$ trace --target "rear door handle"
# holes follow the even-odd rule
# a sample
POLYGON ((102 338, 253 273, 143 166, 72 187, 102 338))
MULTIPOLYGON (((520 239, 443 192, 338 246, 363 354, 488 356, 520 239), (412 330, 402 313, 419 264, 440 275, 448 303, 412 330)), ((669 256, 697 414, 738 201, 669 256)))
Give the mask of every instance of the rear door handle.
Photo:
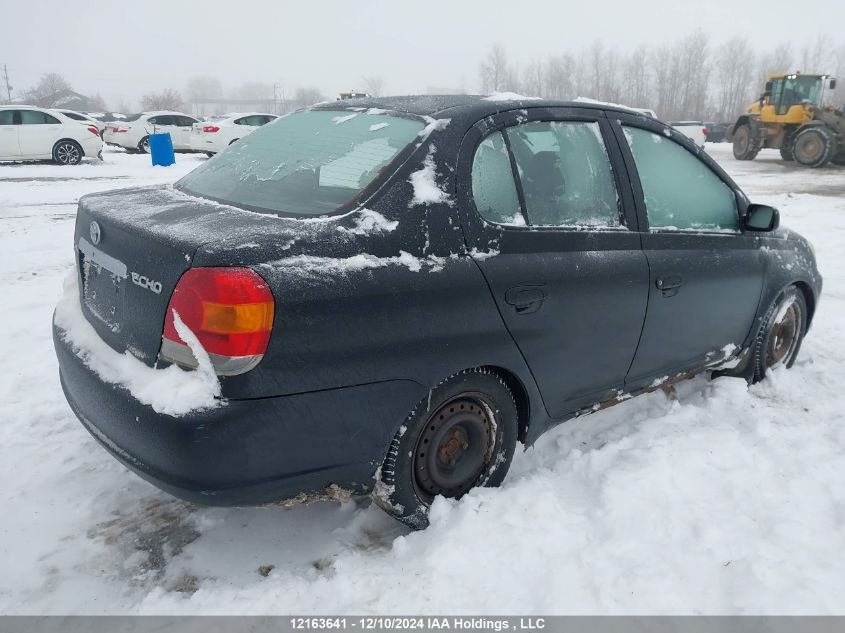
POLYGON ((517 286, 506 291, 505 296, 505 300, 509 305, 513 306, 518 314, 530 314, 536 312, 541 307, 546 295, 545 286, 517 286))
POLYGON ((670 297, 674 296, 678 293, 678 289, 683 285, 683 278, 679 275, 670 275, 668 276, 658 277, 655 286, 659 289, 664 297, 670 297))

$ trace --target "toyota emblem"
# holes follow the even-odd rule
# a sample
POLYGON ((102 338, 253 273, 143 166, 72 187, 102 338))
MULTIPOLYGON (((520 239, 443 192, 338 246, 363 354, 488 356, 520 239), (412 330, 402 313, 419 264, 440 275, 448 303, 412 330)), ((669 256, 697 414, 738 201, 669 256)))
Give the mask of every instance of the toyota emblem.
POLYGON ((99 225, 96 221, 92 221, 90 225, 90 234, 91 240, 94 245, 98 245, 101 240, 101 230, 99 225))

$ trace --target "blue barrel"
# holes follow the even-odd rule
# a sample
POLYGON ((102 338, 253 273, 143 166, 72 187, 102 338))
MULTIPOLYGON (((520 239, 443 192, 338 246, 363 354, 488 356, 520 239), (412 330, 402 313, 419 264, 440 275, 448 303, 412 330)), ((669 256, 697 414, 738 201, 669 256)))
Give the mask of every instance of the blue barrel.
POLYGON ((171 137, 169 133, 157 133, 149 135, 149 145, 152 162, 152 165, 168 166, 175 163, 175 154, 171 137))

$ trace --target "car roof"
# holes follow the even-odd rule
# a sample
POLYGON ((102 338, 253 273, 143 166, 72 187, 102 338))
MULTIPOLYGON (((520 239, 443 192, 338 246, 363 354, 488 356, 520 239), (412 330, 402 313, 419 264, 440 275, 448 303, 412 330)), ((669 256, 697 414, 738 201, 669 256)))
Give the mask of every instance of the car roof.
POLYGON ((589 100, 573 101, 550 100, 523 96, 510 93, 500 93, 491 95, 415 95, 377 98, 350 99, 316 104, 311 109, 342 110, 357 108, 377 108, 437 118, 446 114, 455 115, 461 114, 474 115, 480 118, 506 110, 534 107, 572 107, 613 111, 645 116, 633 108, 620 105, 589 100))

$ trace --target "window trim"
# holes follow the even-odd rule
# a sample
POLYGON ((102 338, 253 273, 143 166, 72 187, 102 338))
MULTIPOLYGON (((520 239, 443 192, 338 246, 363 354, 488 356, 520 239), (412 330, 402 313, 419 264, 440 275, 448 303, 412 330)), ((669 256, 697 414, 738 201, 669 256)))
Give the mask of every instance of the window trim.
POLYGON ((611 122, 611 126, 624 159, 641 233, 658 235, 676 235, 689 236, 702 235, 726 237, 732 237, 745 234, 744 219, 749 202, 738 186, 705 151, 695 146, 693 141, 670 126, 658 121, 650 122, 622 113, 613 113, 618 115, 611 122), (688 152, 724 184, 733 193, 737 217, 738 229, 685 229, 662 227, 651 227, 648 217, 643 188, 633 154, 624 133, 624 127, 635 127, 651 133, 661 135, 674 142, 688 152))
MULTIPOLYGON (((614 160, 614 145, 618 143, 613 130, 602 111, 596 111, 586 114, 565 111, 555 108, 544 108, 541 114, 535 117, 525 114, 523 119, 513 116, 488 126, 473 145, 470 154, 467 194, 476 217, 486 225, 510 231, 561 232, 581 234, 588 233, 605 233, 636 232, 637 228, 629 225, 631 218, 626 211, 624 189, 627 185, 620 170, 626 167, 621 156, 618 166, 614 160), (527 207, 521 180, 518 174, 516 162, 506 130, 519 125, 540 122, 550 122, 593 123, 598 124, 617 194, 620 224, 612 227, 590 227, 558 225, 531 225, 528 220, 527 207), (501 133, 508 151, 512 175, 515 182, 521 213, 526 225, 503 224, 494 222, 486 218, 479 212, 472 194, 471 169, 479 146, 490 136, 498 132, 501 133)), ((523 108, 503 113, 512 115, 531 111, 523 108)))

